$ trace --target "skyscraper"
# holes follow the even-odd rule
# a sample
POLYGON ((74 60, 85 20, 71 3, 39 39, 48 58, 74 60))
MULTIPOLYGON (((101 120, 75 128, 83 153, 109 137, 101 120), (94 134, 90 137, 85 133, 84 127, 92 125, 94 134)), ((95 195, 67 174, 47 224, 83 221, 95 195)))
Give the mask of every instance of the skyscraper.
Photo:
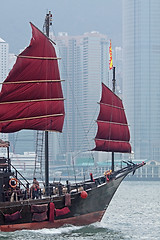
POLYGON ((2 83, 6 77, 8 73, 8 60, 9 48, 8 43, 6 43, 1 37, 0 39, 0 82, 2 83))
MULTIPOLYGON (((0 83, 2 83, 6 77, 8 73, 8 61, 9 47, 8 43, 6 43, 1 37, 0 39, 0 83)), ((9 140, 8 139, 8 134, 0 133, 0 138, 4 140, 5 141, 9 140)), ((0 151, 2 152, 6 152, 6 149, 1 148, 0 151)), ((0 89, 1 91, 1 86, 3 85, 0 85, 0 89)))
POLYGON ((160 0, 136 0, 132 1, 128 0, 123 0, 123 46, 124 52, 123 57, 123 93, 125 102, 125 106, 131 130, 131 140, 135 158, 160 160, 160 66, 160 23, 160 0))
POLYGON ((60 33, 56 40, 62 59, 60 62, 61 74, 61 78, 65 79, 64 90, 64 94, 66 99, 65 104, 66 114, 66 118, 64 128, 64 132, 66 135, 63 150, 66 152, 84 151, 93 148, 94 144, 93 138, 94 138, 96 130, 96 123, 92 126, 93 120, 96 120, 98 107, 97 103, 100 99, 101 83, 102 81, 106 83, 108 82, 108 76, 109 62, 108 58, 109 52, 109 42, 107 36, 101 34, 97 32, 93 32, 89 33, 86 33, 80 36, 68 36, 67 33, 60 33), (90 146, 91 139, 93 144, 90 146))

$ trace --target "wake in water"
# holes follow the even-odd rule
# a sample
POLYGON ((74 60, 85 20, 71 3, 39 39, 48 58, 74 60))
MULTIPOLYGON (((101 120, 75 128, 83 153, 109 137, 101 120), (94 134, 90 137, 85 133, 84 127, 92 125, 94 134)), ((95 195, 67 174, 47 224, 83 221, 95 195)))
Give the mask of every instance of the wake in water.
POLYGON ((119 240, 120 239, 124 239, 120 232, 116 232, 107 228, 105 223, 97 223, 86 226, 75 226, 69 225, 59 228, 55 229, 55 228, 51 229, 31 230, 25 230, 19 231, 12 233, 1 233, 0 236, 0 240, 4 239, 7 240, 7 239, 12 240, 14 239, 19 240, 25 239, 29 240, 31 239, 38 240, 55 240, 62 240, 68 239, 66 240, 76 239, 83 240, 85 239, 90 240, 104 239, 111 240, 115 239, 119 240))
POLYGON ((95 223, 97 224, 92 224, 87 226, 79 227, 71 226, 66 226, 59 229, 44 229, 39 232, 39 233, 48 235, 48 237, 50 236, 49 235, 53 237, 54 236, 55 238, 53 239, 77 239, 81 240, 86 239, 95 239, 93 240, 102 239, 109 239, 107 240, 116 239, 123 239, 120 233, 118 232, 116 232, 107 228, 105 224, 95 223))

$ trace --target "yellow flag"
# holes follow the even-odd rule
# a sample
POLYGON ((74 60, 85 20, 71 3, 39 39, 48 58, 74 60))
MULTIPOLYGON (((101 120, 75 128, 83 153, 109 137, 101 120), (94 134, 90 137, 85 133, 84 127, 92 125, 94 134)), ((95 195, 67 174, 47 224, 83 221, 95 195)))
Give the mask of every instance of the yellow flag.
POLYGON ((109 53, 109 69, 110 71, 113 67, 112 53, 112 51, 111 40, 110 40, 109 53))

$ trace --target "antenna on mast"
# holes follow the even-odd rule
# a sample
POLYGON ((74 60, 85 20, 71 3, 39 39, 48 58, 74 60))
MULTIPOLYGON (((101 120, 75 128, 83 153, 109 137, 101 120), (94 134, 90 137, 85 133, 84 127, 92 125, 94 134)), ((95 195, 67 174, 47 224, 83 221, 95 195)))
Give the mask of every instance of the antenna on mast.
POLYGON ((52 24, 52 15, 50 10, 46 15, 45 20, 43 27, 43 30, 47 36, 48 38, 49 36, 49 28, 52 24))

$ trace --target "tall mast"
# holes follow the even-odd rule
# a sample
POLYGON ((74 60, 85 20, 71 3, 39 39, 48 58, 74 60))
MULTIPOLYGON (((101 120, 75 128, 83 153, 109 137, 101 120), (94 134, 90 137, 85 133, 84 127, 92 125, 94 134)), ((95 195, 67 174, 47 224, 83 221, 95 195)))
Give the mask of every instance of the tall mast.
POLYGON ((115 67, 113 65, 113 77, 112 81, 113 87, 112 85, 112 90, 115 94, 115 85, 116 81, 115 76, 115 67))
MULTIPOLYGON (((48 197, 49 193, 49 151, 48 136, 48 131, 45 131, 45 193, 48 197)), ((49 36, 49 28, 51 24, 52 26, 52 15, 50 11, 48 11, 50 12, 46 14, 45 23, 44 28, 45 26, 45 31, 48 38, 49 36)))
MULTIPOLYGON (((112 88, 112 90, 115 94, 115 81, 116 83, 115 74, 115 68, 113 65, 113 77, 112 82, 113 84, 112 88)), ((112 173, 114 170, 114 152, 112 152, 112 173)))

